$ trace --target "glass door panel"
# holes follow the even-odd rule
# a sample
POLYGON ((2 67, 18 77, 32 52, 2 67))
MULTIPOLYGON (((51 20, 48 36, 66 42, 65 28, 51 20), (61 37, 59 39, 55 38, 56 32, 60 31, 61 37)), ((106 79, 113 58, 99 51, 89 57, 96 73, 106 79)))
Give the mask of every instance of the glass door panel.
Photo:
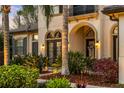
POLYGON ((86 42, 86 56, 88 57, 95 58, 95 40, 93 39, 87 39, 86 42))

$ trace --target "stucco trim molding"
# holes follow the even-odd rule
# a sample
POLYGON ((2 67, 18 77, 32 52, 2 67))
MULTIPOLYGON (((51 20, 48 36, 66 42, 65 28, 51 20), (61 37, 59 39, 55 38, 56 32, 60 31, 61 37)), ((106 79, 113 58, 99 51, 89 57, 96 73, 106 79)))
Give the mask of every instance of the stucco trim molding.
POLYGON ((69 16, 68 18, 68 22, 81 20, 85 19, 96 18, 97 18, 98 14, 99 13, 87 13, 89 14, 85 14, 74 16, 69 16))

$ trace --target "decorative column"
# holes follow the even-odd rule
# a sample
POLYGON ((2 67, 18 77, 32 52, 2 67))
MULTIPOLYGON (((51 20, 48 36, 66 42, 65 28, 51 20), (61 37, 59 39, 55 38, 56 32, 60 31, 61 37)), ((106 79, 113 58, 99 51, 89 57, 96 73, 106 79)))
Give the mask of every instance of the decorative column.
POLYGON ((107 15, 111 17, 109 18, 113 21, 118 21, 119 33, 118 31, 119 35, 118 33, 119 39, 119 45, 118 43, 119 49, 119 57, 118 55, 119 61, 118 59, 119 71, 118 69, 119 73, 119 82, 120 84, 124 84, 124 5, 112 5, 114 6, 109 6, 104 8, 102 12, 107 15))
POLYGON ((120 84, 124 84, 124 13, 123 15, 119 15, 119 82, 120 84))

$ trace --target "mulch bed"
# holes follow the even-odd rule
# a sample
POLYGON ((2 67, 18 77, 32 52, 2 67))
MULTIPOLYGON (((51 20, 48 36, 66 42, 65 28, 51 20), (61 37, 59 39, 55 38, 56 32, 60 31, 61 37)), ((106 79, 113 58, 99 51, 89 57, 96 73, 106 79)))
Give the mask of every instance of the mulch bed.
POLYGON ((41 74, 53 73, 52 72, 52 71, 42 71, 41 74))
POLYGON ((119 88, 120 87, 119 84, 109 83, 104 82, 102 76, 98 76, 94 75, 96 76, 86 74, 82 76, 80 75, 70 75, 66 76, 62 75, 59 73, 57 74, 53 74, 45 76, 42 76, 39 78, 43 79, 47 79, 48 80, 54 78, 59 78, 64 77, 70 80, 70 82, 80 84, 85 84, 98 86, 105 87, 119 88))

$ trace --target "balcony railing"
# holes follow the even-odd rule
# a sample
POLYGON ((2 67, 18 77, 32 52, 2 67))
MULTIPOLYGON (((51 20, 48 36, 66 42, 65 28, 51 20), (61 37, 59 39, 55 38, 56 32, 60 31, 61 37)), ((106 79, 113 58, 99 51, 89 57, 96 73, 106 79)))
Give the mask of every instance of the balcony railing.
POLYGON ((97 11, 98 9, 96 5, 75 5, 73 6, 73 10, 69 15, 71 16, 75 16, 84 14, 93 13, 97 11))

